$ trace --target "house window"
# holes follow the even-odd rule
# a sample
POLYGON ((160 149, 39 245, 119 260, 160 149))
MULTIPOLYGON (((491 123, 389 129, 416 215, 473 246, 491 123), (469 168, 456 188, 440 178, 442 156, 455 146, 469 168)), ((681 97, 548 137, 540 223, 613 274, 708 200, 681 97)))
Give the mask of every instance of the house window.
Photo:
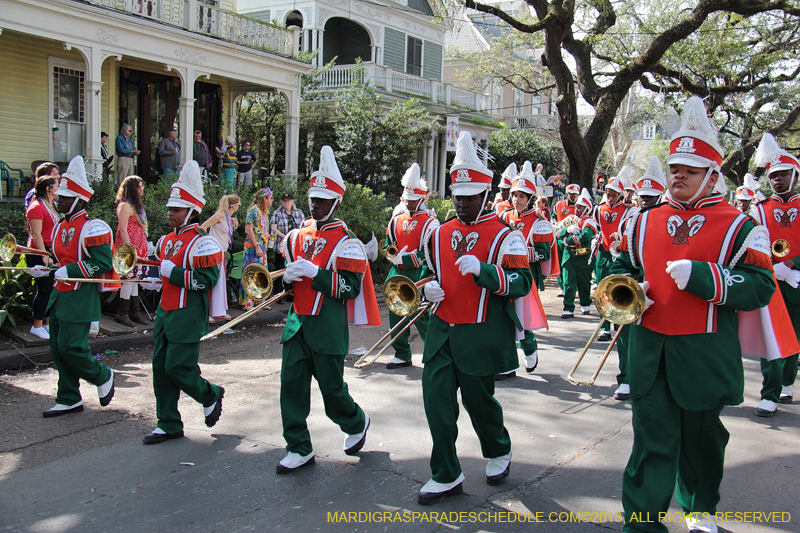
POLYGON ((515 88, 513 93, 514 97, 514 115, 523 115, 523 94, 521 90, 515 88))
POLYGON ((497 115, 501 114, 502 104, 502 100, 503 86, 498 83, 494 83, 492 91, 492 108, 491 114, 497 115))
POLYGON ((407 40, 406 68, 406 72, 413 75, 421 76, 422 70, 422 40, 409 36, 407 40))
POLYGON ((84 153, 84 137, 86 117, 85 100, 85 65, 80 62, 69 61, 51 57, 49 61, 51 76, 50 95, 53 136, 49 157, 53 162, 65 162, 70 160, 75 156, 84 153))
POLYGON ((655 136, 656 131, 656 127, 655 123, 651 122, 646 122, 643 126, 643 131, 642 138, 645 140, 652 140, 655 136))
POLYGON ((534 115, 538 115, 540 112, 540 99, 539 95, 532 95, 531 114, 534 115))

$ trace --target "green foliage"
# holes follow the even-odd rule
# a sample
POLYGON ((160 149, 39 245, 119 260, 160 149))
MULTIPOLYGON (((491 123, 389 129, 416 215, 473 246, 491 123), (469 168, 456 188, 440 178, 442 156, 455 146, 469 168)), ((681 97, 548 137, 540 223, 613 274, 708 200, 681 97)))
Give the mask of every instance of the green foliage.
POLYGON ((538 163, 544 164, 543 174, 546 178, 555 173, 558 169, 556 165, 560 160, 560 152, 556 145, 550 141, 542 140, 540 133, 532 129, 504 129, 491 132, 490 151, 496 160, 489 162, 489 168, 494 171, 497 180, 510 163, 515 162, 520 171, 525 160, 529 160, 535 168, 538 163))
POLYGON ((285 167, 286 109, 286 102, 281 96, 270 93, 250 93, 237 102, 236 110, 237 116, 237 133, 238 146, 243 147, 245 141, 251 142, 253 150, 257 158, 257 167, 265 168, 267 173, 280 172, 285 167))
MULTIPOLYGON (((32 303, 35 292, 33 278, 23 271, 0 271, 0 326, 7 332, 14 329, 17 323, 32 316, 32 303)), ((23 256, 16 266, 25 267, 26 263, 23 256)), ((4 263, 3 266, 11 266, 11 263, 4 263)))
POLYGON ((28 233, 27 224, 24 208, 24 204, 20 202, 11 202, 7 203, 0 203, 0 236, 9 233, 13 235, 17 239, 19 243, 23 243, 27 238, 28 233))
POLYGON ((426 203, 428 210, 433 209, 436 213, 437 218, 440 223, 445 222, 449 211, 451 216, 455 215, 452 211, 454 208, 453 202, 451 198, 444 199, 436 197, 430 197, 426 203))

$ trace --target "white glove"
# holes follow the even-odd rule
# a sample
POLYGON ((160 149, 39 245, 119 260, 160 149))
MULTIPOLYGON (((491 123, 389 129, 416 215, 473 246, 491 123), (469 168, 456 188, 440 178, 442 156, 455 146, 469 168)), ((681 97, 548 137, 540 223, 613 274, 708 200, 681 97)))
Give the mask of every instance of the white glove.
POLYGON ((169 279, 172 271, 176 266, 172 261, 168 260, 163 260, 160 265, 160 273, 162 277, 169 279))
POLYGON ((800 271, 796 270, 791 270, 790 274, 784 281, 788 284, 793 288, 798 288, 800 285, 800 271))
POLYGON ((143 278, 143 282, 139 286, 145 290, 158 291, 162 291, 162 283, 161 279, 157 278, 143 278))
POLYGON ((445 297, 445 293, 438 282, 434 280, 427 283, 423 285, 423 290, 425 297, 429 302, 433 303, 437 303, 443 301, 445 297))
POLYGON ((647 298, 647 293, 649 289, 650 286, 649 281, 645 281, 640 283, 639 284, 643 291, 645 295, 645 311, 650 308, 651 305, 655 302, 648 297, 647 298))
POLYGON ((152 241, 147 241, 147 247, 148 251, 147 252, 148 256, 155 255, 157 250, 155 245, 154 245, 152 241))
POLYGON ((390 262, 394 264, 395 265, 402 265, 403 261, 403 256, 407 255, 409 254, 405 253, 408 247, 409 246, 405 246, 402 250, 399 250, 397 254, 393 257, 388 258, 390 262))
POLYGON ((464 255, 457 260, 455 264, 458 266, 463 277, 468 274, 472 274, 475 276, 480 276, 480 266, 481 262, 476 256, 472 255, 464 255))
POLYGON ((692 269, 692 261, 685 259, 681 260, 675 261, 668 261, 667 264, 666 272, 671 275, 677 286, 680 290, 684 290, 690 278, 692 269))
POLYGON ((29 268, 24 271, 35 278, 45 277, 49 275, 52 271, 46 267, 42 265, 36 265, 35 267, 29 268))
POLYGON ((311 279, 315 278, 318 273, 319 267, 315 265, 311 262, 303 258, 300 258, 294 262, 294 264, 298 275, 292 276, 298 279, 301 277, 306 277, 311 279))
POLYGON ((296 261, 287 264, 286 267, 285 272, 283 275, 283 280, 286 282, 292 282, 299 281, 301 275, 299 269, 300 268, 296 265, 296 261))
POLYGON ((67 269, 66 266, 61 266, 55 273, 55 279, 63 279, 68 277, 67 269))
POLYGON ((575 235, 579 234, 580 232, 580 230, 578 226, 576 225, 572 225, 567 228, 567 232, 572 234, 575 235))
POLYGON ((789 277, 792 271, 792 269, 788 267, 783 263, 776 263, 773 267, 775 276, 777 280, 782 281, 786 281, 787 277, 789 277))

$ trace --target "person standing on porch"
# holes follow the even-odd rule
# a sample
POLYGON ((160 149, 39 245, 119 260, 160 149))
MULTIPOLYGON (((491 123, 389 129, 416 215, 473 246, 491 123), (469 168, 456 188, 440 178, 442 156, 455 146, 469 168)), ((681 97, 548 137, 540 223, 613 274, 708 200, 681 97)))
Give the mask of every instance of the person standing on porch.
POLYGON ((132 131, 132 127, 126 124, 122 126, 120 132, 115 141, 115 148, 117 156, 117 173, 116 180, 118 185, 127 177, 134 174, 134 157, 141 153, 136 147, 131 137, 132 131))
POLYGON ((158 152, 160 159, 161 166, 164 177, 171 173, 177 173, 180 162, 180 144, 177 140, 178 134, 177 130, 171 129, 166 137, 158 144, 158 152))
POLYGON ((229 190, 233 190, 236 171, 236 151, 234 147, 235 141, 234 136, 228 136, 225 138, 224 151, 218 147, 215 147, 218 155, 223 159, 222 164, 222 172, 220 184, 224 186, 229 190))
POLYGON ((200 130, 194 131, 193 144, 193 160, 197 162, 202 174, 204 174, 206 170, 210 169, 212 165, 212 158, 211 153, 206 143, 202 139, 202 134, 200 130))

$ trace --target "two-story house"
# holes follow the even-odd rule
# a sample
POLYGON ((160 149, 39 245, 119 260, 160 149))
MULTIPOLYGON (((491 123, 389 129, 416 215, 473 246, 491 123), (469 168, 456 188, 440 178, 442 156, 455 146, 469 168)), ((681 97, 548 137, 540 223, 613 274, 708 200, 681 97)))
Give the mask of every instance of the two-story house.
POLYGON ((133 139, 141 153, 136 160, 136 172, 148 180, 154 175, 157 143, 174 127, 182 140, 182 163, 192 158, 192 133, 199 129, 212 151, 225 136, 235 132, 234 102, 238 96, 251 91, 271 91, 283 94, 287 102, 286 174, 296 174, 299 136, 300 75, 311 67, 297 59, 301 33, 236 14, 235 0, 169 0, 3 0, 0 9, 0 63, 4 68, 0 81, 0 159, 12 166, 27 170, 36 159, 63 162, 82 154, 95 177, 100 174, 101 157, 100 136, 103 130, 110 135, 109 147, 114 155, 113 141, 125 123, 133 127, 133 139))

